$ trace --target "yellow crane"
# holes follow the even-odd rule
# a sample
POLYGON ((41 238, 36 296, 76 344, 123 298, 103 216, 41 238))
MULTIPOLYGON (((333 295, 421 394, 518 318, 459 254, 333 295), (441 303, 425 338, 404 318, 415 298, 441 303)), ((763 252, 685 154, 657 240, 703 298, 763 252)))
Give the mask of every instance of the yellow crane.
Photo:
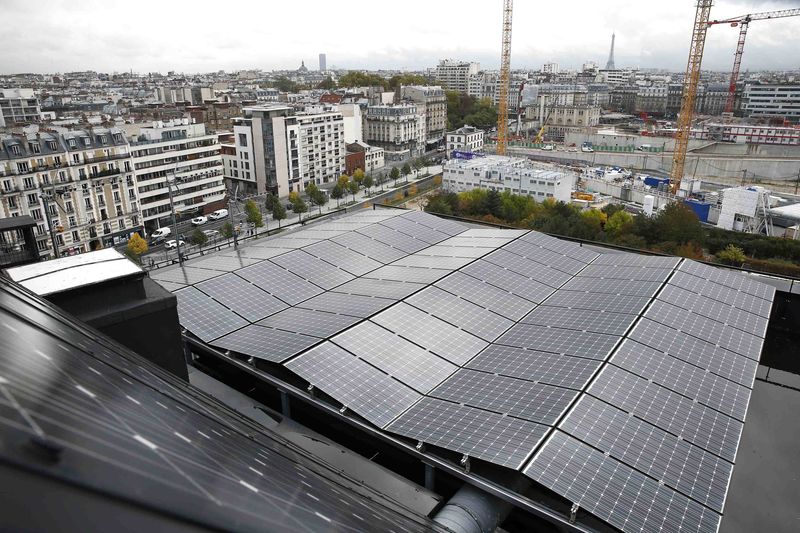
POLYGON ((711 8, 714 0, 698 0, 694 25, 686 71, 683 83, 683 87, 681 108, 677 123, 677 130, 675 138, 675 145, 671 170, 672 192, 677 194, 684 171, 685 162, 694 111, 703 53, 711 8))
POLYGON ((500 81, 498 105, 497 140, 497 146, 496 153, 500 155, 505 155, 508 138, 508 99, 510 80, 510 58, 513 0, 504 0, 503 12, 502 45, 500 72, 500 81))

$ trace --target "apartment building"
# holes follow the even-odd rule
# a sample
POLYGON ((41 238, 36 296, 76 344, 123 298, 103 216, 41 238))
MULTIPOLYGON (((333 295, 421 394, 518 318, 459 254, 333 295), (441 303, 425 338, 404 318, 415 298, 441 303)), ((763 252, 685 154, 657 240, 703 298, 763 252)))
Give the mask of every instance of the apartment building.
POLYGON ((778 84, 749 84, 744 87, 741 108, 746 117, 779 117, 796 122, 800 121, 800 85, 778 84))
POLYGON ((368 106, 364 121, 364 130, 365 140, 368 144, 384 148, 386 158, 393 160, 399 160, 424 153, 426 136, 425 127, 425 115, 419 113, 416 105, 410 104, 400 104, 396 105, 382 105, 368 106))
POLYGON ((706 140, 710 140, 735 143, 789 145, 794 146, 800 145, 800 127, 745 124, 723 123, 709 123, 704 125, 703 130, 693 130, 691 138, 706 140))
POLYGON ((429 145, 435 145, 440 143, 444 140, 444 136, 447 125, 447 99, 444 90, 438 86, 401 86, 400 91, 401 99, 411 101, 418 107, 418 111, 425 116, 426 143, 429 145))
POLYGON ((458 129, 446 133, 446 142, 447 158, 452 157, 452 152, 457 151, 473 153, 479 153, 483 151, 484 143, 484 131, 469 125, 466 125, 458 129))
POLYGON ((242 110, 243 116, 233 120, 234 138, 237 158, 238 176, 227 176, 239 186, 239 190, 244 194, 264 194, 268 191, 281 196, 288 195, 288 182, 289 178, 286 149, 289 148, 291 157, 296 160, 299 158, 299 140, 296 134, 293 139, 280 139, 280 145, 283 149, 282 155, 276 149, 274 120, 290 116, 294 112, 292 107, 278 104, 264 106, 246 107, 242 110), (283 191, 279 191, 279 183, 286 183, 283 191))
POLYGON ((15 89, 0 89, 0 127, 8 127, 17 124, 27 124, 39 122, 41 115, 41 110, 39 101, 32 89, 17 88, 15 89))
POLYGON ((233 131, 233 119, 241 115, 241 105, 231 102, 208 102, 204 104, 196 106, 188 106, 184 109, 191 119, 196 123, 205 123, 207 131, 212 132, 233 131))
POLYGON ((357 168, 361 168, 365 173, 369 174, 381 169, 385 166, 385 159, 384 150, 378 147, 367 145, 366 143, 358 141, 353 143, 346 144, 348 162, 346 163, 347 169, 347 173, 350 174, 357 168))
POLYGON ((532 162, 527 159, 493 155, 472 157, 471 159, 451 159, 444 165, 442 185, 444 189, 453 192, 469 191, 478 188, 531 196, 539 202, 549 199, 569 203, 575 178, 574 174, 561 171, 552 166, 532 162))
POLYGON ((634 101, 634 111, 637 113, 642 113, 662 115, 666 114, 668 97, 668 86, 659 84, 650 86, 640 87, 637 91, 634 101))
POLYGON ((171 183, 176 218, 182 220, 210 212, 223 206, 226 192, 223 176, 223 167, 220 144, 217 135, 207 133, 204 124, 190 124, 188 118, 169 122, 154 122, 151 127, 143 127, 131 138, 130 145, 144 225, 148 233, 162 226, 171 224, 169 189, 171 183))
POLYGON ((122 131, 117 129, 96 128, 84 130, 74 130, 61 134, 46 132, 23 135, 0 135, 0 218, 30 215, 37 223, 35 230, 38 249, 42 257, 54 257, 54 245, 60 255, 70 255, 98 248, 124 244, 133 232, 142 232, 142 221, 134 170, 128 143, 122 131), (55 235, 55 245, 51 236, 55 235))
POLYGON ((321 184, 335 182, 345 171, 345 160, 346 152, 344 119, 341 112, 330 110, 319 112, 315 111, 298 113, 293 116, 276 119, 276 141, 280 132, 285 132, 286 146, 286 160, 289 165, 289 179, 285 182, 279 181, 278 186, 279 196, 287 195, 292 192, 302 192, 309 183, 321 184), (299 141, 298 150, 291 149, 291 140, 296 137, 299 141), (298 154, 295 158, 295 150, 298 154))
POLYGON ((471 75, 477 75, 480 69, 479 63, 474 62, 456 61, 448 59, 444 60, 440 60, 436 68, 436 80, 446 89, 466 93, 468 88, 468 80, 471 75))

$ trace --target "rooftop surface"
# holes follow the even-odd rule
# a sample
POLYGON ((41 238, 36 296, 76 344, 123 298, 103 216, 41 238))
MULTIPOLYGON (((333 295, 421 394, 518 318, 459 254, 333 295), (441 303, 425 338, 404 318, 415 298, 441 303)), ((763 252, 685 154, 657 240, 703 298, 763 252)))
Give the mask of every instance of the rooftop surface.
POLYGON ((181 324, 208 345, 287 368, 381 430, 519 472, 621 530, 714 531, 718 529, 775 291, 753 278, 678 258, 599 253, 573 243, 522 230, 472 229, 421 212, 365 211, 191 262, 184 267, 151 272, 152 277, 177 294, 181 324))

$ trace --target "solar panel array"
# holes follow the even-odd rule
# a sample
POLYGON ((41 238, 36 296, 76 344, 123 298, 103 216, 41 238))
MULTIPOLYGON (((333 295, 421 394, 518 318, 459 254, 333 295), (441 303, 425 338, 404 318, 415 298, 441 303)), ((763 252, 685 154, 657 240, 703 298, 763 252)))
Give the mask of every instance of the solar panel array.
MULTIPOLYGON (((283 252, 224 274, 223 268, 242 259, 211 261, 193 268, 221 275, 203 280, 178 292, 182 322, 190 331, 212 345, 285 366, 331 398, 381 429, 433 446, 520 471, 622 530, 656 527, 712 532, 718 526, 775 291, 757 281, 687 260, 622 253, 601 254, 570 242, 523 230, 472 229, 419 212, 362 212, 257 244, 258 248, 283 252)), ((181 284, 186 272, 165 275, 166 283, 181 284)))

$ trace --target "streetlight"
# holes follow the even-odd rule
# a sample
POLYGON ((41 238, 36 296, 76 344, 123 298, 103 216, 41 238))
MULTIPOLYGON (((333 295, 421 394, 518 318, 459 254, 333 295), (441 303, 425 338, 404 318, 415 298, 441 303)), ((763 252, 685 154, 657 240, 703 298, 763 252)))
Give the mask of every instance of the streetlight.
MULTIPOLYGON (((170 205, 172 224, 174 228, 176 247, 180 267, 183 266, 183 259, 180 246, 180 236, 178 233, 178 228, 176 220, 172 189, 172 183, 168 178, 166 181, 168 188, 168 193, 170 205)), ((173 181, 177 183, 177 167, 176 170, 173 174, 173 181)))

